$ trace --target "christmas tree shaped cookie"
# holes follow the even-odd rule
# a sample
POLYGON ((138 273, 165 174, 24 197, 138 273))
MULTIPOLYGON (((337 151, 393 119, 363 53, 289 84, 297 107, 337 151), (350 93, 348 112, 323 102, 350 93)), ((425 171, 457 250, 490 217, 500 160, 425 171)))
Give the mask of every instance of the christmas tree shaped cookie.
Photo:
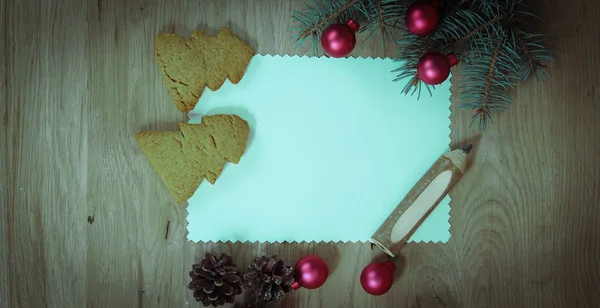
POLYGON ((193 124, 179 123, 180 132, 166 131, 149 131, 136 134, 136 138, 145 156, 156 171, 177 203, 182 203, 191 197, 204 178, 213 185, 221 173, 226 162, 238 163, 245 151, 249 134, 249 124, 239 116, 220 114, 219 115, 203 116, 201 124, 193 124))
POLYGON ((180 111, 187 112, 192 111, 206 86, 213 91, 218 90, 227 78, 235 85, 240 81, 253 55, 253 50, 245 43, 237 37, 227 28, 222 28, 217 36, 208 36, 203 31, 195 30, 187 40, 171 33, 161 33, 156 36, 155 51, 156 57, 160 71, 171 95, 180 111))

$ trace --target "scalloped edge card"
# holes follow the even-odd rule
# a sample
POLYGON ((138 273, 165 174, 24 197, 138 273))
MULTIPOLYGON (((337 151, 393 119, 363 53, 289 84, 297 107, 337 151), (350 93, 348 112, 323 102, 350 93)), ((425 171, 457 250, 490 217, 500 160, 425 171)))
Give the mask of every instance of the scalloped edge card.
MULTIPOLYGON (((404 81, 394 82, 396 74, 391 72, 402 64, 388 58, 342 58, 254 55, 242 80, 236 86, 227 81, 217 92, 205 89, 195 109, 189 113, 190 123, 200 123, 202 115, 235 114, 249 122, 251 132, 246 151, 238 164, 228 163, 214 185, 203 181, 188 202, 188 239, 192 241, 257 241, 264 242, 339 241, 366 242, 419 179, 441 154, 449 150, 450 79, 435 88, 431 97, 426 91, 420 97, 401 94, 404 81)), ((411 241, 446 242, 449 238, 449 196, 446 197, 412 236, 411 241)))

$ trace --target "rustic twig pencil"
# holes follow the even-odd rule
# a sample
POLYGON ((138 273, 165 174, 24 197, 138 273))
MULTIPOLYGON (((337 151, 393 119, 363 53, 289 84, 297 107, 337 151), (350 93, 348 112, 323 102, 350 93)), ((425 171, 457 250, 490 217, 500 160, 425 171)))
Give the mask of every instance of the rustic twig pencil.
POLYGON ((471 143, 463 148, 454 150, 444 154, 438 159, 418 182, 414 186, 378 229, 371 237, 371 241, 389 255, 393 257, 399 252, 416 230, 462 176, 466 168, 466 158, 472 147, 471 143))

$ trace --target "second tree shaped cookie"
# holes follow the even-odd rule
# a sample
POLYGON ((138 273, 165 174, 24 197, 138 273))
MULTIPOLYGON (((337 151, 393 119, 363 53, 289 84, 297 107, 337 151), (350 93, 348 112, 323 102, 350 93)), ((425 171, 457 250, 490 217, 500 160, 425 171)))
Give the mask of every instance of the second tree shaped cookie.
POLYGON ((210 36, 199 30, 195 30, 188 40, 171 33, 161 33, 156 36, 155 50, 157 62, 166 85, 179 110, 183 112, 192 111, 206 86, 213 91, 218 90, 227 78, 234 84, 238 83, 242 78, 253 55, 253 50, 244 42, 237 37, 228 28, 222 28, 217 36, 210 36))
POLYGON ((249 133, 248 123, 237 115, 218 114, 220 115, 204 116, 201 124, 191 124, 179 123, 180 132, 170 131, 151 131, 136 133, 136 139, 140 146, 143 153, 166 186, 177 203, 183 203, 192 196, 204 178, 213 185, 221 173, 226 162, 238 163, 246 150, 249 133))

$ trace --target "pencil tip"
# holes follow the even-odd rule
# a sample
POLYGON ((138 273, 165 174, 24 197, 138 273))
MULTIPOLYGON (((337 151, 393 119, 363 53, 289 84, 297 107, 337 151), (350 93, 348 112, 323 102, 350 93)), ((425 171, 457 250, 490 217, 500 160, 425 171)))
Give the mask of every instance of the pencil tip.
POLYGON ((467 145, 461 149, 464 152, 462 153, 469 154, 472 148, 472 144, 469 144, 467 145))

